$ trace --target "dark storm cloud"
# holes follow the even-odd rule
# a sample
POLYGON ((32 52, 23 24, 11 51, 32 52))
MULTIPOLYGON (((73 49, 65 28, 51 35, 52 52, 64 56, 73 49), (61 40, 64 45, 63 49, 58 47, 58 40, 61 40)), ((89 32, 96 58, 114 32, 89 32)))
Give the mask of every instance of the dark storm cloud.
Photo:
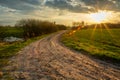
POLYGON ((66 10, 74 12, 78 12, 76 13, 80 12, 78 13, 83 12, 87 12, 93 10, 91 9, 90 9, 87 7, 80 6, 82 5, 78 3, 78 4, 74 6, 69 3, 72 3, 72 0, 54 0, 52 1, 46 1, 45 5, 50 7, 62 10, 66 10))

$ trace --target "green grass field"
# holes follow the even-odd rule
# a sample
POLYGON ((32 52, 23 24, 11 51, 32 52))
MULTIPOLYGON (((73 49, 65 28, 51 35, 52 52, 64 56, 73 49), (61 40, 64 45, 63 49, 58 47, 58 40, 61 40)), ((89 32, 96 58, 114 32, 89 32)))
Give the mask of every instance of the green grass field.
POLYGON ((84 52, 94 56, 98 58, 106 60, 111 61, 119 62, 120 60, 120 29, 108 29, 110 30, 104 29, 95 29, 97 30, 91 29, 80 29, 82 30, 78 30, 74 33, 70 35, 69 33, 73 31, 71 31, 69 32, 64 34, 62 37, 62 42, 67 46, 78 51, 84 52))

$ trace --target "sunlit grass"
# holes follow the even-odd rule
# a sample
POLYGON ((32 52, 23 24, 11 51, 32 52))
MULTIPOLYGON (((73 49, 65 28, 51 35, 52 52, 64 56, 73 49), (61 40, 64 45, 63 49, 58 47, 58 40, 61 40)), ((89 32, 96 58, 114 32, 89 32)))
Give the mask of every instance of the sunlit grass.
POLYGON ((120 61, 120 35, 119 37, 120 33, 120 29, 107 29, 109 28, 102 29, 102 26, 100 29, 96 29, 97 26, 96 25, 94 29, 87 29, 77 30, 74 34, 69 36, 68 33, 64 34, 62 38, 62 42, 67 46, 74 49, 79 51, 83 51, 87 52, 87 53, 103 59, 108 60, 116 61, 120 61))

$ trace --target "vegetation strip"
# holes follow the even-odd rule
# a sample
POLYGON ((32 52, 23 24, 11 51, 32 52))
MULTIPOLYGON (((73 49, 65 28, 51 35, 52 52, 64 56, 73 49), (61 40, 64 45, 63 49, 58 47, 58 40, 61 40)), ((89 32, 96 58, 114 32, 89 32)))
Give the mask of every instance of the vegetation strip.
POLYGON ((8 61, 10 61, 8 59, 13 56, 16 55, 16 54, 18 51, 32 42, 33 42, 42 38, 46 36, 48 36, 46 35, 48 34, 37 37, 29 39, 28 40, 23 42, 19 42, 11 43, 12 44, 8 43, 4 43, 4 44, 0 46, 0 68, 1 68, 6 65, 8 65, 8 61))

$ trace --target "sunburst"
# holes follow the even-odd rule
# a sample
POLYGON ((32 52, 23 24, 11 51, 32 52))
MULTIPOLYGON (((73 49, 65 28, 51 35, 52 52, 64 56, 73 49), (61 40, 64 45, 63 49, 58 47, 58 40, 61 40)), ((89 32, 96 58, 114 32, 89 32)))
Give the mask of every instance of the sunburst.
POLYGON ((98 23, 102 23, 106 21, 107 19, 108 21, 108 17, 109 17, 111 13, 106 11, 99 11, 95 13, 90 13, 90 16, 93 21, 93 22, 98 23))

